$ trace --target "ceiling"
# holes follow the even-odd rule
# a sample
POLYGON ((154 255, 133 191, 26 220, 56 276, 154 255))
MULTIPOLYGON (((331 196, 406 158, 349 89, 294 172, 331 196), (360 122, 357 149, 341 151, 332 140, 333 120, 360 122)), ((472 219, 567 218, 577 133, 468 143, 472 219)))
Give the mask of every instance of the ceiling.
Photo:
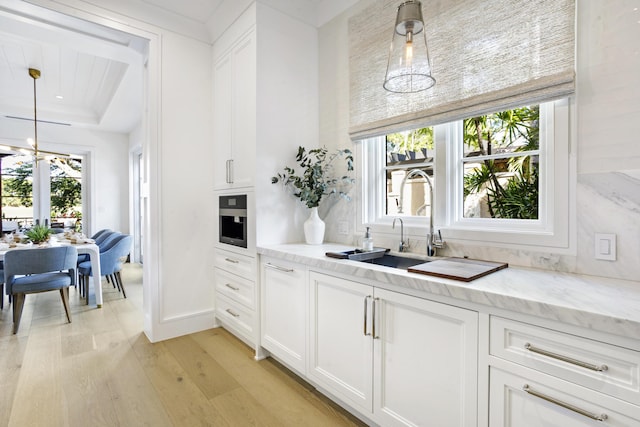
POLYGON ((0 116, 4 118, 8 116, 32 120, 34 113, 34 81, 27 69, 34 68, 41 70, 41 76, 36 82, 38 119, 81 127, 121 133, 129 133, 139 121, 142 108, 142 71, 145 58, 145 42, 135 37, 80 20, 51 13, 39 13, 37 18, 30 16, 27 8, 16 14, 0 8, 0 105, 0 116))
MULTIPOLYGON (((44 9, 22 1, 10 0, 0 5, 0 117, 3 123, 11 123, 15 120, 33 120, 34 96, 34 81, 28 72, 28 68, 41 69, 41 77, 36 82, 38 120, 109 132, 130 133, 139 122, 142 110, 143 67, 146 56, 146 42, 134 36, 44 9)), ((127 15, 142 21, 212 43, 252 1, 248 0, 112 0, 84 0, 98 7, 115 12, 127 10, 127 15)), ((258 0, 305 22, 318 26, 353 4, 358 0, 258 0)))

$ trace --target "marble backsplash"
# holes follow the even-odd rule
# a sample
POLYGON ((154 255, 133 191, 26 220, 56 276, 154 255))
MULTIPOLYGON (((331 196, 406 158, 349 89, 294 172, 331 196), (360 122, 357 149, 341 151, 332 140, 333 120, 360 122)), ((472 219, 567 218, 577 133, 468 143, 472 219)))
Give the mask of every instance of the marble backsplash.
MULTIPOLYGON (((467 256, 472 258, 506 262, 514 266, 532 267, 540 269, 630 280, 640 280, 640 170, 635 170, 582 174, 578 175, 576 189, 576 242, 575 255, 565 255, 540 251, 534 251, 524 247, 520 249, 493 247, 482 245, 448 242, 446 250, 441 251, 438 255, 453 256, 467 256), (595 233, 608 233, 615 234, 617 239, 617 259, 613 261, 595 260, 595 233)), ((321 214, 327 224, 326 241, 358 246, 361 242, 361 233, 355 231, 356 208, 357 198, 346 204, 342 201, 320 210, 321 214), (339 233, 338 225, 340 221, 348 223, 347 234, 339 233)), ((395 248, 398 244, 396 235, 373 235, 375 246, 395 248)), ((411 252, 424 254, 426 250, 426 240, 411 239, 411 252)))

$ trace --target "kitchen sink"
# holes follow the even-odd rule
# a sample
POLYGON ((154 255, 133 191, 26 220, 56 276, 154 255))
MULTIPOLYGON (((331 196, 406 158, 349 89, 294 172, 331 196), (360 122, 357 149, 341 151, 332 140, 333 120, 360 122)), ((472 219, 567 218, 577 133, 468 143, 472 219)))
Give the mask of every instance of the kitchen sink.
POLYGON ((367 260, 363 260, 359 262, 361 262, 379 265, 401 269, 407 269, 410 267, 428 262, 428 260, 417 258, 406 257, 387 254, 383 255, 383 256, 367 260))
POLYGON ((390 249, 386 248, 375 248, 371 251, 364 251, 357 249, 340 252, 327 252, 325 256, 341 259, 349 259, 355 261, 401 269, 407 269, 413 266, 425 263, 430 261, 424 259, 393 255, 388 253, 390 249))

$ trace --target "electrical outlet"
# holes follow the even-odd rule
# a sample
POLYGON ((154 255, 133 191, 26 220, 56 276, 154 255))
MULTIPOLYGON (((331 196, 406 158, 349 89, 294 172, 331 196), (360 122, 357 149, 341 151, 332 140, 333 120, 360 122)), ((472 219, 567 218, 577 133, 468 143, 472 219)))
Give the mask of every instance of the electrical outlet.
POLYGON ((616 261, 616 234, 595 233, 595 258, 603 260, 616 261))
POLYGON ((349 229, 348 222, 346 221, 339 221, 338 224, 338 231, 337 229, 338 234, 343 235, 348 235, 349 233, 349 229))

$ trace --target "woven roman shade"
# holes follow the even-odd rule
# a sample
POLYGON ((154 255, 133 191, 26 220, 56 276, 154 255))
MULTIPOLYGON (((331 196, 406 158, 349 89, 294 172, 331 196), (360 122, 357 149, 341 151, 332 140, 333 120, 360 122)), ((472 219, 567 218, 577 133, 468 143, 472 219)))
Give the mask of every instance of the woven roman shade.
POLYGON ((429 90, 411 94, 395 94, 382 89, 397 7, 403 0, 379 0, 349 20, 350 76, 350 135, 354 140, 417 127, 437 124, 567 96, 574 92, 575 66, 575 0, 422 0, 422 6, 435 86, 429 90))

